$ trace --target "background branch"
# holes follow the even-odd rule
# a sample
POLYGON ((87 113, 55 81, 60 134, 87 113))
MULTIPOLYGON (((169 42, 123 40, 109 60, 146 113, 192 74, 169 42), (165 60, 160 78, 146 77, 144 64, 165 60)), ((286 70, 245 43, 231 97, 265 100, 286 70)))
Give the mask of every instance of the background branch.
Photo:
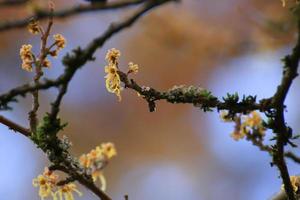
POLYGON ((0 4, 0 8, 6 7, 9 6, 19 6, 24 4, 28 2, 30 0, 3 0, 5 1, 1 1, 0 4))
MULTIPOLYGON (((86 13, 94 11, 109 10, 123 8, 131 6, 140 4, 147 1, 153 1, 151 0, 125 0, 123 1, 115 2, 104 4, 94 4, 78 5, 71 8, 61 9, 63 10, 54 11, 52 15, 56 18, 64 18, 83 13, 86 13)), ((0 22, 0 31, 4 31, 9 30, 15 28, 20 28, 25 27, 28 25, 29 21, 33 19, 40 20, 46 19, 50 17, 52 13, 47 10, 39 9, 35 14, 24 19, 17 20, 11 21, 6 21, 0 22)))

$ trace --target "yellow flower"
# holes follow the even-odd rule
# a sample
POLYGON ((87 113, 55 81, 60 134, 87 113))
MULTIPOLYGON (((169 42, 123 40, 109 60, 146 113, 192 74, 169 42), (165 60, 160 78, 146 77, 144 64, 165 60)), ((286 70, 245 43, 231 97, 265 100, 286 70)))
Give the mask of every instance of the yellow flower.
POLYGON ((22 45, 21 49, 20 50, 20 55, 22 62, 22 69, 23 69, 30 72, 32 71, 32 65, 34 60, 33 58, 33 54, 31 50, 32 49, 32 45, 28 44, 29 45, 22 45))
POLYGON ((131 73, 138 73, 138 70, 139 68, 137 64, 133 64, 132 62, 129 62, 128 67, 129 71, 128 69, 128 74, 131 73))
POLYGON ((40 27, 38 22, 34 20, 33 20, 29 23, 28 27, 28 31, 33 34, 39 34, 41 31, 41 27, 40 27))
POLYGON ((101 170, 96 170, 92 172, 92 177, 94 182, 96 182, 99 178, 101 185, 101 190, 104 191, 106 190, 106 186, 107 186, 105 177, 104 176, 101 170))
POLYGON ((74 200, 73 192, 75 192, 80 196, 83 194, 79 191, 78 191, 77 187, 74 183, 70 183, 68 184, 67 184, 63 186, 59 187, 58 191, 56 192, 59 196, 59 200, 74 200))
POLYGON ((103 143, 102 145, 101 143, 101 148, 102 150, 104 155, 109 159, 110 159, 118 154, 117 153, 117 152, 115 147, 113 143, 103 143))
POLYGON ((116 64, 117 61, 121 54, 120 51, 114 48, 113 48, 109 50, 108 51, 105 58, 106 59, 108 63, 115 64, 116 64))
POLYGON ((58 50, 60 50, 64 48, 66 44, 66 39, 60 34, 55 34, 53 37, 55 41, 55 45, 56 45, 58 50))
POLYGON ((246 125, 251 127, 252 128, 260 126, 262 123, 262 119, 259 113, 255 111, 253 111, 253 113, 252 111, 246 119, 245 122, 246 125))
POLYGON ((22 45, 21 49, 20 50, 20 55, 22 60, 32 60, 33 58, 33 54, 31 50, 32 49, 32 45, 28 44, 29 45, 22 45))
POLYGON ((43 175, 39 175, 36 179, 33 179, 33 186, 35 187, 39 187, 39 195, 42 199, 47 197, 51 195, 52 191, 52 186, 43 175))
POLYGON ((79 161, 81 165, 82 165, 84 169, 88 170, 92 177, 94 182, 98 180, 100 181, 101 185, 101 190, 105 190, 106 188, 106 180, 104 176, 102 171, 104 167, 108 164, 109 160, 113 157, 116 156, 117 152, 115 147, 113 143, 102 143, 102 144, 91 150, 88 154, 84 154, 80 157, 79 161))
POLYGON ((55 194, 53 191, 54 188, 57 182, 58 178, 58 176, 57 176, 50 171, 49 172, 48 168, 45 168, 45 170, 43 174, 38 176, 37 178, 33 179, 33 186, 35 187, 39 187, 39 196, 43 199, 50 196, 51 195, 55 200, 55 194))
POLYGON ((121 100, 121 85, 120 77, 118 73, 118 69, 117 69, 116 65, 107 65, 109 66, 105 66, 105 72, 108 74, 104 77, 106 78, 106 87, 109 92, 114 93, 116 94, 120 102, 121 100))
POLYGON ((236 141, 237 141, 244 138, 248 133, 247 127, 246 127, 244 123, 242 123, 242 119, 241 115, 236 115, 234 120, 235 124, 234 130, 231 134, 230 136, 236 141))
POLYGON ((91 161, 88 155, 84 154, 80 156, 79 161, 81 165, 85 168, 89 168, 91 165, 91 161))
POLYGON ((44 170, 43 175, 43 176, 47 177, 48 181, 53 185, 55 185, 57 183, 58 179, 58 175, 57 175, 51 171, 46 167, 44 170))
POLYGON ((244 126, 244 124, 239 124, 241 123, 236 121, 238 120, 236 120, 235 128, 233 132, 232 132, 230 136, 236 141, 238 141, 242 139, 248 134, 248 130, 247 127, 244 126))
POLYGON ((22 62, 22 69, 27 71, 30 72, 32 71, 32 63, 30 62, 22 62))
MULTIPOLYGON (((298 176, 290 176, 291 185, 292 185, 294 192, 297 192, 299 188, 300 184, 300 177, 298 176)), ((283 186, 282 184, 281 189, 284 190, 284 185, 283 186)))
POLYGON ((232 132, 230 136, 236 141, 237 141, 244 138, 245 136, 244 132, 238 131, 236 130, 232 132))
POLYGON ((245 120, 243 124, 246 127, 248 127, 252 129, 256 129, 261 136, 265 136, 265 132, 266 130, 262 123, 263 122, 261 117, 259 113, 256 111, 251 112, 246 118, 245 116, 245 120))

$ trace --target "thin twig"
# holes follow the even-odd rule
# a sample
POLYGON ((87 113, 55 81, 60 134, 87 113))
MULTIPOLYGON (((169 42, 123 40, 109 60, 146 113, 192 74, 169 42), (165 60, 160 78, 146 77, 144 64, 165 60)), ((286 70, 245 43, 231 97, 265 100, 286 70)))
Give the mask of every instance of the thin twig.
MULTIPOLYGON (((53 23, 53 16, 50 15, 48 25, 46 29, 46 31, 41 31, 41 45, 40 54, 39 58, 38 63, 35 64, 35 73, 34 82, 35 84, 39 84, 40 79, 43 75, 42 68, 43 68, 43 64, 48 54, 47 43, 53 23)), ((30 127, 32 132, 35 132, 37 127, 38 121, 37 116, 37 112, 39 108, 39 90, 36 90, 32 92, 33 100, 33 105, 32 109, 29 113, 29 117, 30 127)), ((50 13, 53 13, 53 9, 54 10, 52 6, 50 6, 50 13)))
POLYGON ((286 152, 285 155, 285 157, 289 158, 295 162, 300 164, 300 157, 299 157, 292 152, 286 152))
POLYGON ((8 119, 3 116, 0 115, 0 123, 5 125, 10 129, 16 132, 18 132, 22 134, 27 137, 28 137, 32 134, 31 133, 30 129, 25 128, 18 124, 8 119))

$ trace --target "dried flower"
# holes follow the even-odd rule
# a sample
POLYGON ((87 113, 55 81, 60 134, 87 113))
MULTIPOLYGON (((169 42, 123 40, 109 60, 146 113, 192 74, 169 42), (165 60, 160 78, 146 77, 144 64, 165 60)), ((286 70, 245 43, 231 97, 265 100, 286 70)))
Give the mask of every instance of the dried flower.
POLYGON ((43 61, 42 66, 47 68, 51 67, 51 63, 46 57, 43 61))
POLYGON ((60 50, 64 48, 66 44, 66 39, 60 34, 55 34, 53 37, 55 41, 55 45, 57 46, 57 50, 60 50))
POLYGON ((22 62, 22 69, 23 69, 30 72, 32 71, 32 65, 34 61, 34 57, 32 51, 31 52, 32 46, 33 45, 28 44, 26 45, 22 45, 21 49, 20 50, 20 55, 22 62))
POLYGON ((128 66, 128 70, 129 69, 127 73, 129 74, 130 73, 138 73, 138 70, 139 68, 137 64, 133 64, 132 62, 129 62, 128 66))
POLYGON ((38 22, 39 21, 33 20, 29 23, 28 27, 28 31, 33 34, 37 34, 41 33, 41 28, 38 22))
POLYGON ((49 54, 53 57, 57 57, 58 53, 59 50, 55 49, 57 50, 50 51, 49 54))

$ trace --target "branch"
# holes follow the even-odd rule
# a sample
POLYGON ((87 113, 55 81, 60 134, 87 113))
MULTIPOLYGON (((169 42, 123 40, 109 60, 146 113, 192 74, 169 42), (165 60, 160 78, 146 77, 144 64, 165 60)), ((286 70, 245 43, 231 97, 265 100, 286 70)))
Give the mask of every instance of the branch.
POLYGON ((27 137, 29 137, 31 135, 31 131, 29 129, 25 128, 18 124, 8 119, 3 116, 0 115, 0 123, 5 125, 10 129, 16 132, 18 132, 22 134, 27 137))
POLYGON ((297 21, 298 29, 298 38, 297 43, 293 50, 291 54, 287 56, 283 59, 284 65, 283 72, 283 76, 280 84, 277 89, 277 90, 272 99, 272 103, 276 109, 272 117, 274 121, 272 129, 273 129, 273 132, 277 134, 276 139, 276 145, 274 146, 273 161, 278 168, 283 181, 284 187, 289 200, 295 200, 296 198, 292 187, 288 170, 284 157, 284 146, 291 142, 289 141, 292 137, 292 132, 291 128, 287 127, 286 125, 284 113, 284 102, 294 79, 298 76, 297 69, 298 71, 298 65, 300 57, 300 20, 298 17, 297 21))
POLYGON ((199 107, 205 111, 215 108, 218 110, 230 110, 236 113, 244 113, 254 110, 267 111, 272 108, 271 102, 267 99, 263 99, 256 103, 254 97, 254 101, 245 102, 247 101, 236 102, 222 101, 219 100, 208 91, 204 89, 193 86, 185 87, 187 86, 176 86, 171 89, 167 91, 162 92, 155 89, 151 87, 147 87, 139 85, 136 81, 128 78, 128 74, 121 71, 118 71, 121 81, 124 83, 125 87, 133 90, 139 93, 148 103, 150 112, 154 111, 156 106, 155 102, 159 100, 165 100, 168 102, 176 104, 181 103, 187 103, 192 104, 196 107, 199 107))
MULTIPOLYGON (((72 78, 77 70, 87 63, 86 62, 94 60, 93 56, 96 50, 101 47, 104 43, 114 35, 122 30, 131 26, 135 22, 144 14, 151 9, 155 7, 175 0, 149 0, 145 5, 134 14, 130 17, 121 22, 111 24, 109 28, 100 36, 89 43, 85 49, 78 48, 73 50, 73 55, 67 54, 63 59, 63 64, 65 65, 65 69, 64 73, 55 80, 49 80, 45 79, 43 82, 36 84, 26 84, 22 86, 14 88, 6 93, 0 95, 0 110, 7 109, 9 101, 16 101, 16 96, 25 96, 29 92, 37 90, 44 90, 53 87, 58 87, 62 85, 68 85, 68 83, 72 78)), ((56 107, 57 104, 53 104, 56 107)))
MULTIPOLYGON (((121 1, 121 0, 118 2, 114 2, 107 4, 96 4, 78 5, 71 8, 64 9, 56 11, 53 13, 53 17, 58 18, 64 18, 83 13, 86 13, 94 11, 109 10, 123 8, 131 6, 140 4, 147 1, 148 0, 127 0, 121 1)), ((37 10, 35 14, 24 19, 17 20, 13 21, 5 21, 0 23, 0 32, 3 31, 9 30, 15 28, 20 28, 25 27, 28 25, 29 21, 33 19, 40 20, 46 19, 50 17, 52 13, 47 10, 37 10)))
MULTIPOLYGON (((45 152, 51 162, 58 166, 56 169, 67 173, 70 177, 67 181, 73 180, 75 179, 88 188, 102 200, 111 200, 111 198, 98 188, 93 182, 92 177, 84 172, 76 159, 72 157, 68 151, 68 146, 61 140, 57 138, 57 133, 64 127, 57 118, 57 116, 62 99, 67 90, 69 84, 78 69, 85 65, 89 61, 94 60, 93 55, 98 48, 100 47, 115 34, 124 29, 131 26, 135 22, 148 11, 165 3, 173 1, 174 0, 149 0, 136 12, 130 17, 121 22, 113 24, 100 36, 89 43, 85 49, 78 48, 73 50, 73 54, 67 54, 63 59, 63 63, 65 67, 64 73, 55 80, 45 80, 41 83, 36 83, 33 85, 24 85, 14 89, 0 96, 0 108, 7 108, 10 101, 15 100, 18 95, 25 96, 28 92, 53 87, 60 87, 59 93, 55 101, 52 105, 51 113, 45 116, 44 121, 39 126, 38 130, 31 138, 35 144, 45 152)), ((21 130, 24 134, 24 129, 11 122, 7 124, 7 120, 2 120, 4 124, 10 127, 16 127, 16 130, 21 130)), ((30 132, 26 132, 26 136, 30 136, 30 132)))
POLYGON ((300 157, 296 156, 293 152, 286 152, 285 155, 285 157, 289 158, 295 162, 300 164, 300 157))
POLYGON ((60 76, 55 80, 52 80, 44 79, 44 81, 37 84, 25 84, 21 86, 14 88, 7 92, 1 95, 0 96, 0 110, 3 110, 11 108, 8 105, 9 102, 16 101, 16 97, 19 96, 25 97, 27 93, 32 92, 36 90, 44 90, 53 87, 57 87, 62 84, 62 83, 65 79, 66 74, 64 74, 60 76))
POLYGON ((19 6, 24 4, 28 2, 30 0, 3 0, 5 1, 1 1, 0 4, 0 8, 6 7, 9 6, 19 6))
POLYGON ((91 176, 86 174, 87 173, 80 173, 76 172, 79 170, 73 168, 71 164, 70 162, 66 161, 63 164, 67 166, 59 165, 54 165, 50 167, 49 166, 49 170, 58 170, 70 175, 70 177, 64 181, 68 182, 76 180, 80 183, 86 187, 90 190, 102 200, 111 200, 111 198, 97 187, 92 180, 91 176), (65 167, 68 166, 70 166, 69 167, 65 167), (68 168, 70 167, 71 165, 71 168, 68 168))

